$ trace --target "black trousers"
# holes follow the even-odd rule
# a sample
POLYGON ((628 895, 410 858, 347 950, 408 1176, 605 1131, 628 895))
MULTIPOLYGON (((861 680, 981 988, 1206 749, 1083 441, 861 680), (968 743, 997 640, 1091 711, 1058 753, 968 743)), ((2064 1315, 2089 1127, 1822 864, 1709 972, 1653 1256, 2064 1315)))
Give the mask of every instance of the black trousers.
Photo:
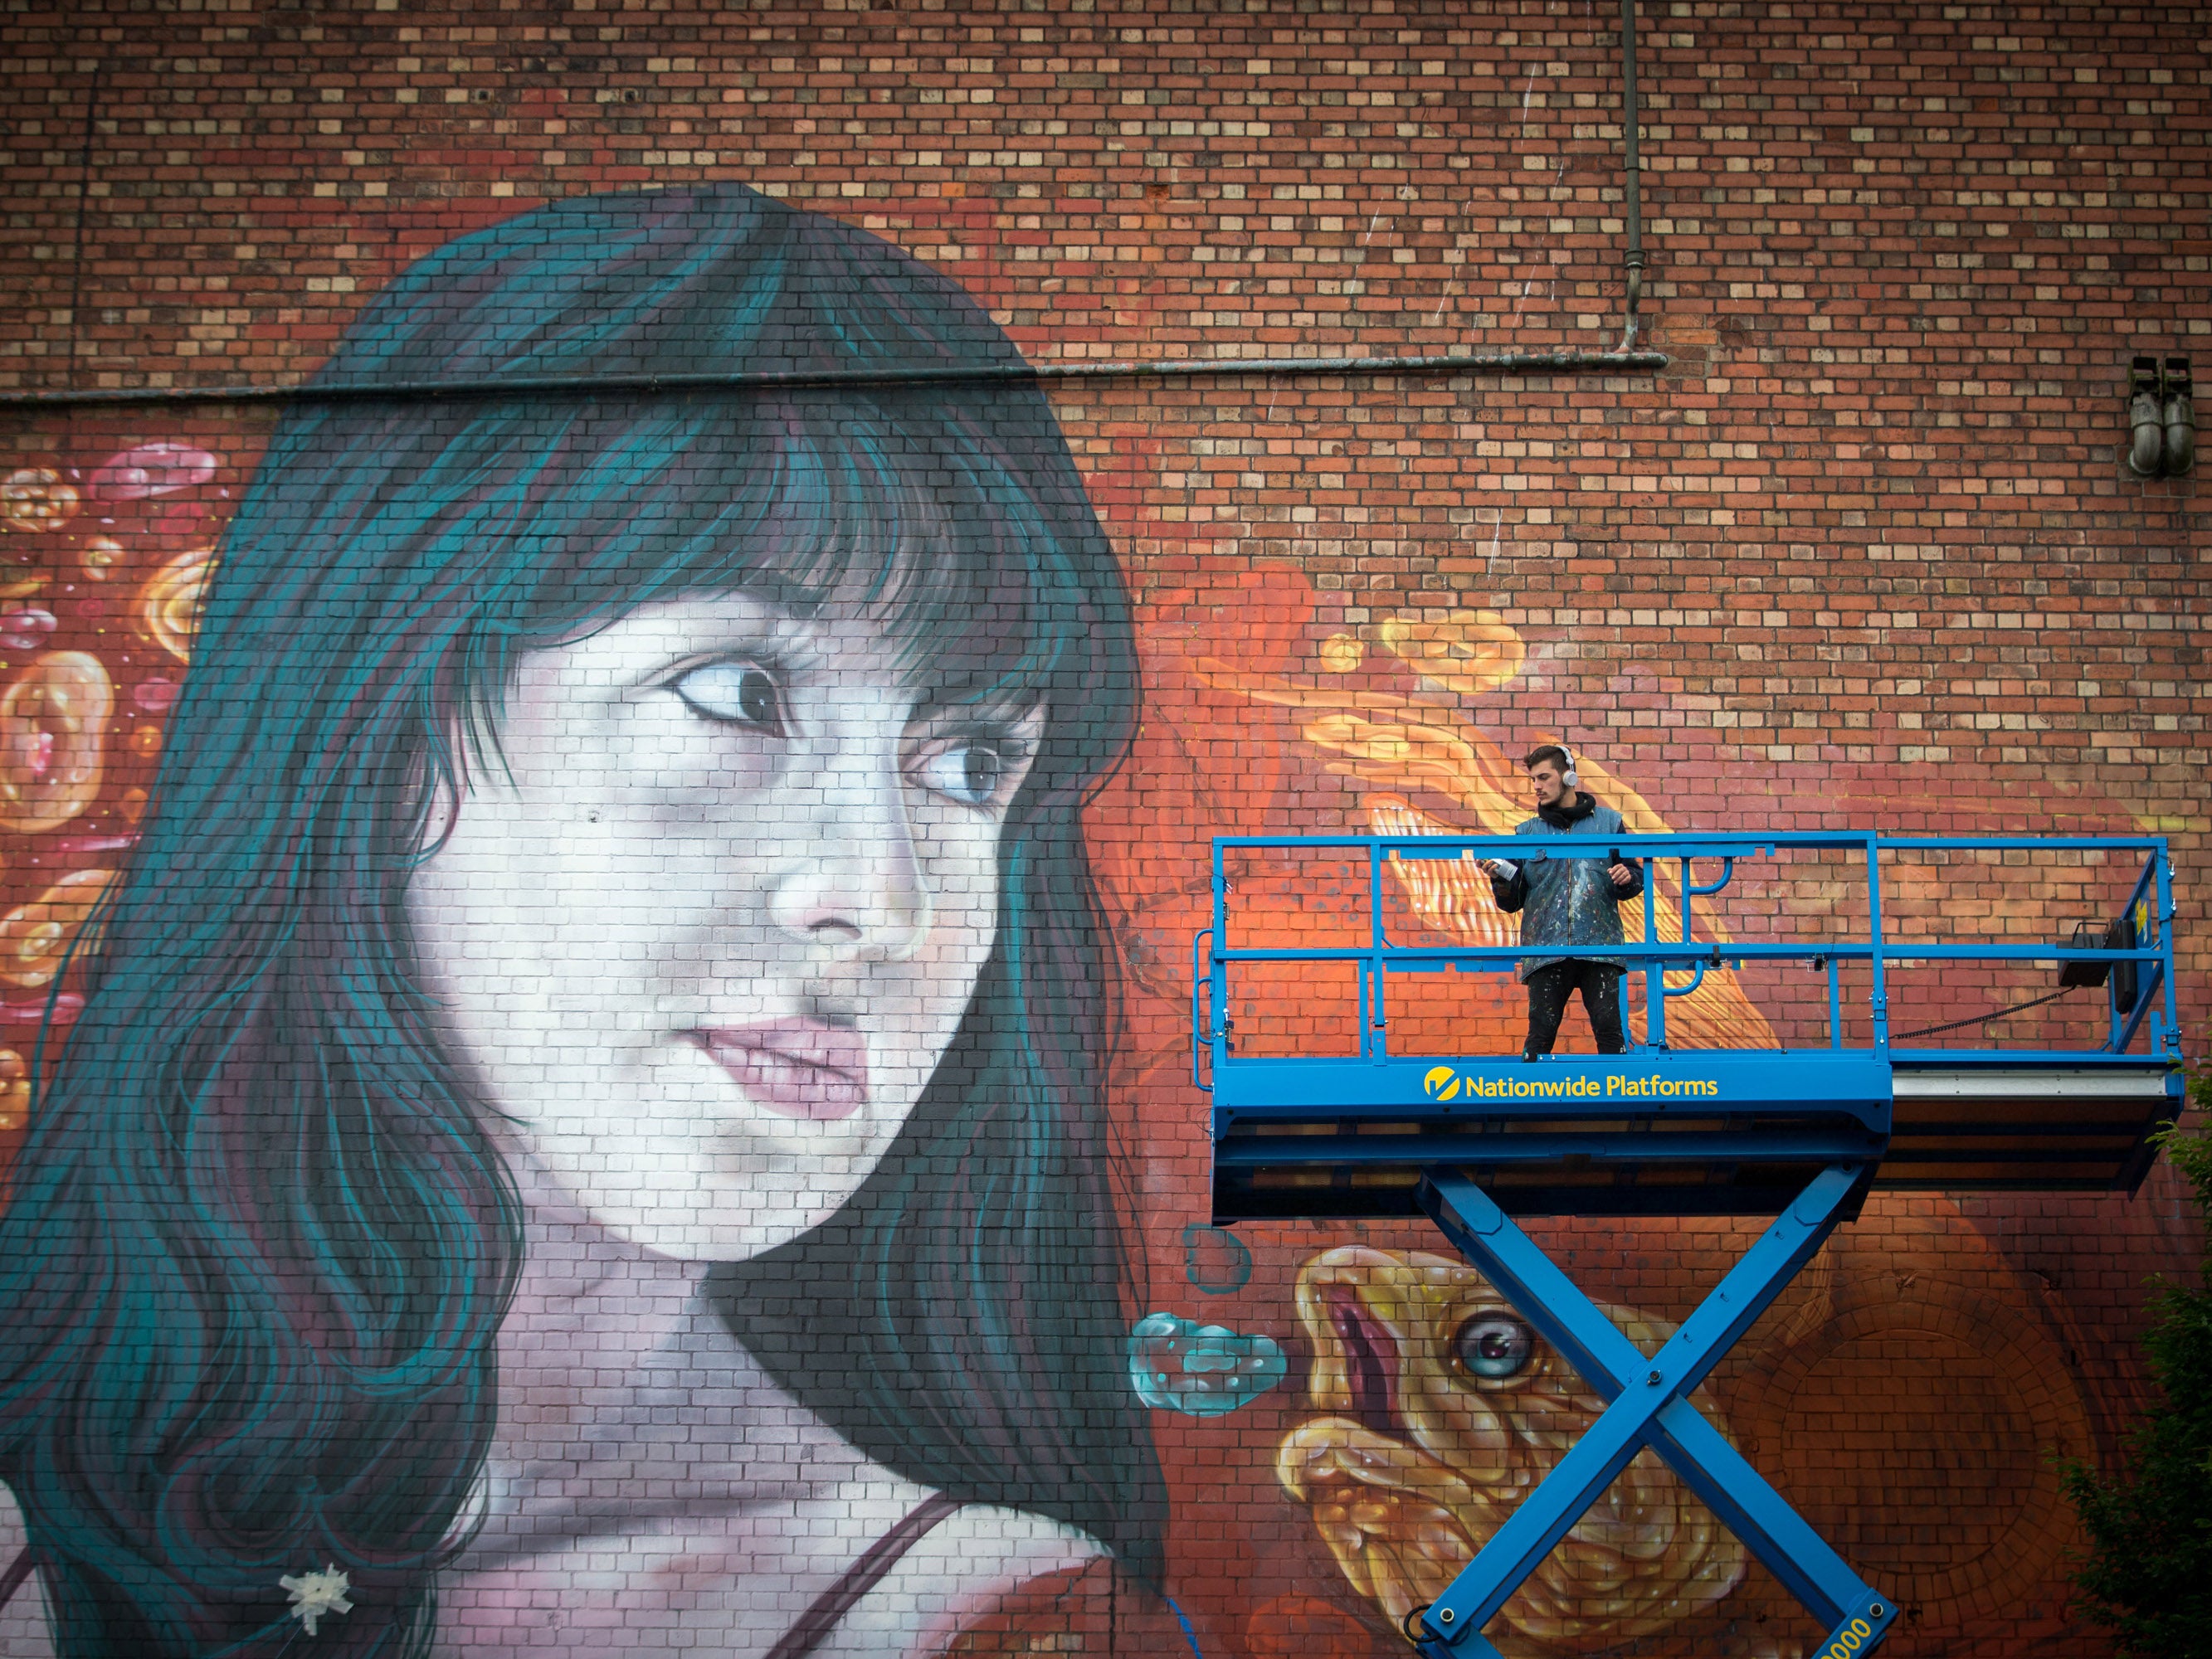
POLYGON ((1598 1051, 1602 1054, 1620 1054, 1626 1050, 1620 997, 1621 969, 1586 959, 1552 963, 1530 974, 1526 982, 1528 997, 1528 1021, 1524 1057, 1551 1054, 1571 992, 1579 988, 1598 1051))

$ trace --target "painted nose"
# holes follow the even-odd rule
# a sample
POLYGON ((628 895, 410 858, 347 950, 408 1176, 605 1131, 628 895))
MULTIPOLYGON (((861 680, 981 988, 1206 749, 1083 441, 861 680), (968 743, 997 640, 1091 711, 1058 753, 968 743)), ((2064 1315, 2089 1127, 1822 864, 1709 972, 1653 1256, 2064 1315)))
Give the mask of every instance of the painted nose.
POLYGON ((776 927, 842 958, 901 959, 917 951, 931 927, 931 901, 908 811, 903 781, 894 763, 870 766, 865 773, 825 770, 809 842, 797 850, 777 879, 770 900, 770 917, 776 927))

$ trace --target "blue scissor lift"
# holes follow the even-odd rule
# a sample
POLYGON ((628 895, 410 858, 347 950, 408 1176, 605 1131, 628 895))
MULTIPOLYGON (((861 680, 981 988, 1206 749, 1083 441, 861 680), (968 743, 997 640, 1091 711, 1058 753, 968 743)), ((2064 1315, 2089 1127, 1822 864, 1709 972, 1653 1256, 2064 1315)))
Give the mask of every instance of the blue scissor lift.
POLYGON ((1407 1633, 1429 1659, 1496 1656, 1483 1628, 1640 1449, 1656 1452, 1830 1632, 1818 1655, 1840 1657, 1879 1645, 1897 1615, 1895 1602, 1846 1565, 1704 1418, 1688 1396, 1869 1191, 2134 1191, 2153 1160, 2148 1135, 2181 1109, 2168 857, 2162 838, 1894 838, 1861 833, 1562 837, 1219 836, 1212 846, 1212 923, 1194 939, 1193 1071, 1212 1093, 1215 1218, 1428 1217, 1609 1405, 1437 1599, 1408 1617, 1407 1633), (1626 959, 1642 984, 1646 1040, 1620 1057, 1395 1053, 1389 1041, 1395 976, 1510 971, 1518 946, 1405 942, 1447 932, 1409 904, 1407 866, 1453 864, 1534 857, 1644 860, 1644 936, 1626 945, 1544 953, 1626 959), (1644 1354, 1529 1240, 1516 1216, 1773 1214, 1774 1222, 1656 1354, 1644 1354), (2006 967, 2057 966, 2063 983, 2104 987, 2103 1042, 2094 1048, 1909 1047, 1891 1041, 1890 987, 1898 978, 1973 967, 1985 981, 2006 967), (2033 890, 2039 871, 2125 897, 2063 942, 1939 940, 1926 921, 1884 934, 1883 888, 1912 866, 2033 890), (1670 1047, 1667 1009, 1720 966, 1770 973, 1793 963, 1825 975, 1826 1042, 1773 1048, 1670 1047), (1819 865, 1828 893, 1856 887, 1810 935, 1764 940, 1698 939, 1692 911, 1736 879, 1740 865, 1783 884, 1819 865), (1334 975, 1356 1000, 1357 1037, 1322 1055, 1278 1032, 1267 1054, 1237 1053, 1231 999, 1252 1006, 1285 964, 1312 964, 1286 995, 1307 1020, 1327 1003, 1312 981, 1334 975), (1355 937, 1304 948, 1238 947, 1237 883, 1251 873, 1280 895, 1305 884, 1355 937), (1668 899, 1653 902, 1662 862, 1674 878, 1668 899))

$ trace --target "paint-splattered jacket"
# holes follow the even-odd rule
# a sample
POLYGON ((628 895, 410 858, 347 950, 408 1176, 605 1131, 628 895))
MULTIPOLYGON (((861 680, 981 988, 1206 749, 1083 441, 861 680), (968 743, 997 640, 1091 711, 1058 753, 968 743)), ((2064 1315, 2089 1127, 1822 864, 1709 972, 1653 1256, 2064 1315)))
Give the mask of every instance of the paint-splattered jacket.
MULTIPOLYGON (((1492 877, 1492 892, 1501 910, 1522 913, 1521 943, 1528 945, 1595 945, 1623 943, 1624 935, 1618 907, 1644 891, 1644 872, 1638 860, 1624 860, 1636 878, 1626 889, 1616 889, 1607 874, 1608 861, 1602 859, 1548 859, 1540 850, 1518 862, 1517 873, 1509 880, 1492 877)), ((1540 808, 1538 817, 1516 825, 1516 836, 1619 837, 1626 833, 1622 815, 1582 790, 1573 809, 1540 808)), ((1538 956, 1521 959, 1516 976, 1524 981, 1536 970, 1569 958, 1538 956)), ((1579 958, 1617 969, 1626 969, 1620 958, 1579 958)))

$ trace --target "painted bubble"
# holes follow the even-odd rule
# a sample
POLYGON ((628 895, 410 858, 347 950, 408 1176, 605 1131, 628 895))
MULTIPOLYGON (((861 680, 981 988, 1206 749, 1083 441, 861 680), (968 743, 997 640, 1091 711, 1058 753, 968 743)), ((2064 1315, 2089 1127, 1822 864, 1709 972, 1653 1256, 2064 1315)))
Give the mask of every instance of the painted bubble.
POLYGON ((156 537, 170 544, 195 543, 210 539, 214 514, 207 504, 195 500, 184 500, 165 507, 151 526, 156 537))
POLYGON ((1379 630, 1383 645, 1416 672, 1447 690, 1470 695, 1492 690, 1516 678, 1525 659, 1525 649, 1516 632, 1498 613, 1487 611, 1461 611, 1436 622, 1398 617, 1384 620, 1379 630))
POLYGON ((138 446, 113 456, 93 471, 87 483, 96 499, 112 501, 133 500, 164 495, 207 482, 216 471, 217 458, 203 450, 180 444, 159 442, 138 446))
POLYGON ((1217 1416, 1231 1412, 1282 1382, 1288 1369, 1280 1345, 1263 1334, 1244 1335, 1221 1326, 1205 1325, 1164 1312, 1154 1312, 1133 1325, 1127 1345, 1132 1385, 1146 1406, 1198 1416, 1217 1416))
POLYGON ((180 662, 188 662, 198 627, 205 586, 214 568, 213 549, 204 546, 193 549, 167 562, 149 579, 139 596, 139 631, 180 662))
POLYGON ((33 901, 0 917, 0 980, 29 989, 47 986, 61 970, 70 949, 116 874, 104 868, 71 872, 33 901))
POLYGON ((95 537, 88 539, 79 553, 80 566, 87 578, 93 580, 106 580, 126 556, 120 544, 110 538, 95 537))
POLYGON ((152 714, 164 714, 173 706, 180 690, 177 682, 166 678, 157 678, 143 683, 132 690, 132 701, 138 708, 152 714))
POLYGON ((1250 1253, 1242 1242, 1225 1229, 1194 1222, 1182 1229, 1186 1280, 1206 1294, 1224 1294, 1241 1289, 1249 1279, 1253 1267, 1250 1253))
POLYGON ((35 834, 58 828, 84 811, 98 793, 103 769, 104 732, 114 703, 112 684, 100 659, 84 652, 55 652, 43 654, 20 673, 0 697, 0 830, 16 834, 35 834))
POLYGON ((13 651, 29 651, 40 648, 58 624, 53 612, 39 608, 0 609, 0 648, 13 651))
POLYGON ((37 532, 60 528, 77 514, 80 500, 79 492, 50 468, 18 469, 0 482, 0 526, 9 531, 37 532))

